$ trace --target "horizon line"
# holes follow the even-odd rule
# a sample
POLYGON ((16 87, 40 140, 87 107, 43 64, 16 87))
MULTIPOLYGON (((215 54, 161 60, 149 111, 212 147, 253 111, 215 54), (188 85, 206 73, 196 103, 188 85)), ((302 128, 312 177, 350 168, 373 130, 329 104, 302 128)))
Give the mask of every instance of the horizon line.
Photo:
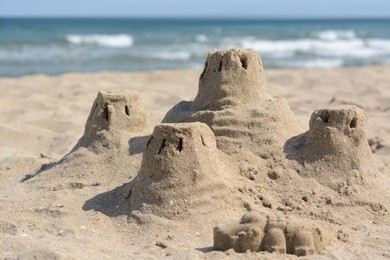
POLYGON ((374 17, 350 16, 318 17, 279 17, 275 16, 263 17, 227 17, 219 16, 221 17, 199 16, 188 17, 172 16, 122 16, 98 15, 94 16, 86 15, 85 16, 79 15, 65 15, 61 16, 39 15, 24 16, 14 15, 0 15, 0 19, 127 19, 140 20, 144 19, 151 20, 217 20, 228 20, 247 21, 282 20, 385 20, 390 19, 390 16, 386 17, 374 17))

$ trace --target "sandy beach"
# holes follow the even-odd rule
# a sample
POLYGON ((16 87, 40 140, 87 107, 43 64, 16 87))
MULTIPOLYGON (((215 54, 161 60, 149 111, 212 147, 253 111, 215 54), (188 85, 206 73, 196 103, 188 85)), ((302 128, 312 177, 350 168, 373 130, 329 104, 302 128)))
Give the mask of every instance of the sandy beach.
MULTIPOLYGON (((169 123, 176 121, 166 114, 181 101, 192 101, 197 95, 201 70, 174 70, 170 71, 77 73, 58 76, 35 75, 16 78, 0 78, 0 256, 5 259, 86 259, 90 258, 135 259, 281 259, 294 259, 297 255, 260 252, 237 253, 233 250, 213 251, 213 227, 236 222, 247 212, 264 212, 270 216, 278 214, 288 222, 292 219, 298 223, 306 222, 320 230, 327 241, 317 259, 377 259, 390 258, 390 143, 390 66, 374 66, 359 68, 280 70, 265 69, 264 91, 270 95, 285 98, 293 114, 292 119, 282 114, 273 114, 271 107, 268 113, 276 120, 286 120, 271 127, 287 129, 279 135, 271 130, 264 130, 264 121, 259 122, 265 134, 281 143, 280 155, 268 157, 271 149, 242 151, 232 147, 220 136, 215 136, 207 126, 199 126, 153 129, 164 120, 169 123), (365 134, 373 159, 373 164, 362 157, 362 181, 351 184, 346 180, 346 189, 332 188, 331 180, 336 179, 333 169, 313 164, 323 175, 319 179, 309 171, 302 173, 304 166, 285 156, 289 151, 285 140, 309 131, 309 120, 315 110, 339 105, 353 105, 366 112, 365 134), (98 143, 107 140, 107 150, 77 142, 83 135, 87 120, 94 116, 91 110, 99 91, 113 91, 118 89, 135 91, 145 106, 147 125, 132 132, 118 130, 119 138, 111 149, 110 136, 97 136, 98 143), (174 196, 191 198, 195 188, 186 179, 181 182, 173 179, 161 185, 179 185, 179 191, 154 193, 158 187, 147 192, 149 186, 158 184, 153 178, 152 184, 143 182, 164 167, 164 162, 153 158, 146 149, 147 141, 152 150, 159 148, 161 140, 168 140, 179 135, 184 137, 184 144, 178 144, 178 150, 192 148, 196 156, 189 155, 178 161, 168 150, 166 160, 175 166, 167 170, 175 175, 186 162, 198 169, 199 193, 193 195, 194 203, 189 206, 179 204, 174 196), (142 191, 145 197, 160 196, 168 205, 145 210, 145 204, 154 205, 154 200, 143 202, 142 191), (188 140, 199 135, 206 139, 204 146, 188 140), (126 201, 132 192, 132 198, 122 206, 117 199, 126 201), (139 177, 140 187, 134 181, 138 173, 145 177, 139 177), (132 205, 139 205, 136 211, 132 205)), ((232 112, 228 116, 245 119, 244 113, 232 112)), ((221 135, 233 131, 218 125, 221 135)), ((252 143, 236 137, 244 148, 252 143)), ((140 113, 137 105, 125 113, 140 113)), ((244 136, 260 134, 238 130, 244 136)), ((341 154, 349 159, 355 156, 351 147, 351 154, 341 154)), ((269 99, 272 106, 280 99, 269 99)), ((238 105, 238 100, 228 101, 238 105)), ((262 106, 259 102, 260 118, 262 106)))

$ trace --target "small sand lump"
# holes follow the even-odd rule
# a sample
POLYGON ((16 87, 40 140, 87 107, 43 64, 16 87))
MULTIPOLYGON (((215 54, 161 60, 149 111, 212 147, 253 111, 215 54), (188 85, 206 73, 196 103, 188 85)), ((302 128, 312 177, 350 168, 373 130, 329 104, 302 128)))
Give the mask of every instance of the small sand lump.
POLYGON ((254 252, 265 251, 272 253, 286 254, 294 254, 298 256, 312 255, 322 253, 329 242, 327 236, 324 234, 325 230, 314 225, 309 221, 305 221, 283 217, 275 215, 268 215, 258 212, 250 212, 243 216, 240 223, 228 224, 214 229, 214 248, 217 250, 227 250, 232 248, 237 252, 243 253, 249 250, 254 252))

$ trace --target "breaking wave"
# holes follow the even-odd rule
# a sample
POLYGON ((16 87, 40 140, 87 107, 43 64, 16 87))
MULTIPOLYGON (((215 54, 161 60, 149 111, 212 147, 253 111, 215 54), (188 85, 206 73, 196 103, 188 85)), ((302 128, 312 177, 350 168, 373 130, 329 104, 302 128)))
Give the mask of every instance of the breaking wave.
POLYGON ((245 48, 253 48, 257 50, 262 54, 277 57, 291 57, 295 55, 312 55, 324 57, 369 58, 384 55, 390 55, 390 40, 382 39, 361 39, 357 38, 329 40, 331 37, 326 40, 318 39, 311 39, 279 40, 274 41, 272 40, 259 40, 249 37, 241 41, 240 45, 245 48))
POLYGON ((119 48, 130 47, 133 45, 134 41, 132 36, 125 34, 110 35, 100 34, 81 35, 77 35, 71 34, 72 35, 67 35, 66 38, 67 42, 78 45, 95 45, 108 47, 119 48))

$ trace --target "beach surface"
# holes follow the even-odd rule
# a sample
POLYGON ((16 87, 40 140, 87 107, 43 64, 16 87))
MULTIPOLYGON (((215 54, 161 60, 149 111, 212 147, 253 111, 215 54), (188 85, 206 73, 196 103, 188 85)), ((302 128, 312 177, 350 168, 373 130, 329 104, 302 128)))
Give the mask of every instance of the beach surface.
MULTIPOLYGON (((219 218, 208 218, 207 212, 212 206, 199 206, 199 215, 193 207, 190 225, 183 216, 179 219, 149 216, 129 219, 129 215, 118 213, 113 209, 116 205, 107 194, 118 192, 117 188, 134 180, 140 168, 145 141, 171 108, 182 100, 191 101, 197 96, 200 70, 174 70, 167 71, 133 72, 107 72, 80 74, 66 74, 59 76, 33 75, 16 78, 0 78, 0 257, 7 259, 73 259, 102 258, 123 259, 174 258, 178 259, 253 258, 276 259, 281 257, 276 254, 248 252, 241 254, 231 251, 223 252, 213 251, 213 228, 221 222, 238 221, 248 207, 232 207, 232 213, 219 218), (79 150, 79 157, 74 156, 67 160, 61 161, 76 145, 81 137, 95 99, 100 90, 110 91, 124 89, 136 91, 145 105, 148 124, 143 130, 133 135, 130 140, 138 141, 128 153, 114 158, 99 157, 99 152, 92 154, 79 150), (117 165, 125 166, 127 170, 117 173, 117 165)), ((315 181, 306 188, 313 191, 311 197, 300 194, 304 199, 298 203, 293 199, 294 193, 286 183, 286 192, 293 200, 282 205, 282 200, 273 197, 263 198, 258 207, 263 207, 270 213, 277 211, 286 216, 296 216, 331 225, 336 242, 329 244, 323 254, 326 258, 351 259, 369 259, 390 258, 390 223, 388 194, 379 194, 383 190, 390 190, 390 66, 374 66, 358 68, 287 70, 265 70, 267 94, 285 98, 296 119, 296 125, 304 131, 308 131, 310 115, 317 109, 339 105, 355 105, 366 112, 366 136, 382 182, 372 184, 369 191, 361 192, 359 196, 376 196, 383 199, 371 199, 376 202, 348 204, 346 194, 332 195, 333 202, 338 200, 338 196, 344 196, 343 204, 320 202, 323 198, 314 194, 326 194, 326 190, 317 191, 315 181)), ((283 185, 278 185, 277 174, 271 176, 267 187, 263 188, 263 196, 274 186, 283 194, 283 185)), ((243 176, 241 192, 249 202, 252 197, 246 189, 248 180, 243 176)), ((217 154, 227 169, 231 168, 225 154, 217 154)), ((211 159, 198 159, 210 164, 215 162, 211 159)), ((223 196, 223 184, 220 191, 214 196, 223 196)), ((205 187, 204 192, 212 192, 213 188, 205 187)), ((226 178, 226 186, 235 186, 226 178)), ((299 183, 298 177, 291 182, 299 183)), ((295 258, 293 254, 284 258, 295 258)), ((241 183, 239 177, 235 183, 241 183)))

